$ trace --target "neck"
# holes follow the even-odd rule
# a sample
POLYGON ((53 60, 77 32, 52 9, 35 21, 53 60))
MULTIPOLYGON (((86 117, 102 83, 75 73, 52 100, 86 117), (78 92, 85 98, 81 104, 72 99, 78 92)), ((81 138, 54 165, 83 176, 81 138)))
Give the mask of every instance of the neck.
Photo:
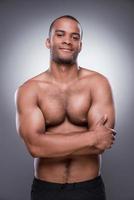
POLYGON ((55 81, 60 82, 68 83, 78 78, 79 66, 78 67, 77 63, 71 65, 67 65, 63 64, 62 66, 62 64, 58 64, 52 61, 50 64, 50 66, 49 71, 52 77, 52 79, 53 77, 55 81))

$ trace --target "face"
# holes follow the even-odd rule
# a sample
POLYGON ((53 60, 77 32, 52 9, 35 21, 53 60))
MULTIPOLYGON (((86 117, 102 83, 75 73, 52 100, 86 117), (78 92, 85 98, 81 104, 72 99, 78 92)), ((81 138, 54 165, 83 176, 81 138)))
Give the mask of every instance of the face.
POLYGON ((81 50, 81 44, 82 46, 81 37, 81 29, 79 24, 75 21, 71 19, 65 18, 61 18, 56 21, 53 26, 52 29, 51 33, 50 38, 48 38, 46 42, 46 46, 50 49, 50 52, 51 60, 59 64, 72 64, 76 63, 78 54, 81 50))

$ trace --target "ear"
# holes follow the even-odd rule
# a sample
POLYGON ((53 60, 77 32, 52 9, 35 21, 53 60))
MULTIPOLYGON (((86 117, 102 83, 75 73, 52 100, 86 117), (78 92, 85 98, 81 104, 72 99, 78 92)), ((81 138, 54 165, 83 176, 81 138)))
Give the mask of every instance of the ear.
POLYGON ((45 44, 48 49, 50 49, 50 40, 51 39, 47 38, 45 44))
POLYGON ((79 53, 81 51, 82 47, 82 40, 80 43, 79 53))

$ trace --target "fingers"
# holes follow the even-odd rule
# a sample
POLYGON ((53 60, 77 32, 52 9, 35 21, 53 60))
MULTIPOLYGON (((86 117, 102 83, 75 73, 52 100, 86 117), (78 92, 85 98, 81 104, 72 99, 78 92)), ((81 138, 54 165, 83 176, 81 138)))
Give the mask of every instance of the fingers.
POLYGON ((112 130, 112 133, 114 136, 118 133, 114 130, 116 129, 108 128, 111 132, 112 130))
POLYGON ((111 143, 108 148, 108 149, 112 148, 112 147, 115 142, 115 136, 116 135, 112 134, 111 143))
POLYGON ((118 133, 114 130, 116 129, 111 129, 114 136, 115 135, 118 133))
POLYGON ((105 125, 105 123, 106 123, 108 119, 107 114, 106 114, 100 118, 100 120, 95 124, 98 126, 105 125))

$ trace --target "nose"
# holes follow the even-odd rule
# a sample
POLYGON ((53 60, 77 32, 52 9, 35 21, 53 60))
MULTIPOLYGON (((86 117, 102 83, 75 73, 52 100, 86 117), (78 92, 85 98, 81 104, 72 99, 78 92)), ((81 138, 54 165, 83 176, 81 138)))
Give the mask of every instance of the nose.
POLYGON ((70 43, 71 45, 71 38, 69 36, 65 36, 63 40, 64 43, 69 45, 70 43))

